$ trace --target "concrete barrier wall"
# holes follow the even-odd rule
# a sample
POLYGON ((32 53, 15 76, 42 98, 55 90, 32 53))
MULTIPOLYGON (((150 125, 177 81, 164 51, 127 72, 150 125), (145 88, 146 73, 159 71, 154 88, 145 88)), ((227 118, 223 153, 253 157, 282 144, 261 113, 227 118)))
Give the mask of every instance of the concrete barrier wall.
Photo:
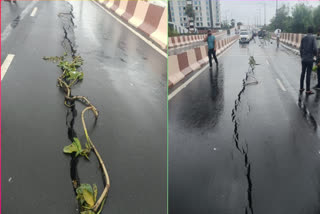
MULTIPOLYGON (((183 79, 190 73, 198 70, 202 67, 208 64, 208 49, 207 45, 198 47, 176 55, 169 56, 168 63, 168 72, 169 88, 176 84, 183 79)), ((239 35, 234 36, 221 40, 217 40, 217 47, 216 51, 217 55, 221 54, 224 51, 229 47, 235 42, 238 41, 239 35)), ((173 42, 175 40, 170 37, 169 42, 170 45, 170 38, 173 42)))
POLYGON ((167 22, 168 14, 167 7, 164 7, 147 2, 149 1, 139 0, 95 0, 106 9, 110 11, 132 26, 140 31, 145 37, 149 38, 159 45, 163 49, 167 49, 167 37, 168 33, 167 26, 167 22))
MULTIPOLYGON (((173 48, 188 45, 196 42, 203 41, 206 36, 206 34, 198 34, 198 35, 180 36, 173 37, 169 37, 169 41, 168 48, 173 48), (186 38, 186 41, 181 43, 177 42, 177 40, 181 39, 185 38, 186 38)), ((221 32, 213 33, 214 36, 219 36, 227 34, 226 30, 221 32)))
MULTIPOLYGON (((301 34, 287 33, 281 33, 280 40, 282 43, 293 47, 297 49, 301 48, 300 47, 301 41, 305 34, 301 34)), ((273 32, 272 34, 272 38, 275 39, 276 39, 276 36, 273 32)))

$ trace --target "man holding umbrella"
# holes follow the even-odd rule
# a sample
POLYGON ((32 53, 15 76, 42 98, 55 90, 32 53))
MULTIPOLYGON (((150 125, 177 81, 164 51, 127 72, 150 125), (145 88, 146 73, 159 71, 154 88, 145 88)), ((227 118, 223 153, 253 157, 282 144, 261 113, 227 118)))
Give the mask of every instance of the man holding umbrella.
POLYGON ((280 41, 281 31, 280 29, 276 29, 274 33, 275 33, 277 41, 277 48, 279 48, 280 41))

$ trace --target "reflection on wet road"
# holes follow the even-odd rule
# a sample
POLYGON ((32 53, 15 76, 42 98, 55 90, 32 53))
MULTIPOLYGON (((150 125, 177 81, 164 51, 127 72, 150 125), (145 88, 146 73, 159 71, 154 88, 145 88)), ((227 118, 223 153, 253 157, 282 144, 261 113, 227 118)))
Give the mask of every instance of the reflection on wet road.
MULTIPOLYGON (((64 105, 63 94, 56 85, 60 70, 55 64, 42 60, 43 56, 62 56, 66 49, 69 55, 73 53, 84 58, 84 64, 81 68, 84 73, 84 80, 73 89, 73 94, 86 96, 99 109, 99 118, 95 123, 91 114, 86 115, 88 132, 107 166, 111 181, 111 187, 106 204, 102 213, 165 213, 166 207, 166 58, 153 49, 91 1, 23 1, 16 4, 2 1, 2 26, 16 25, 8 33, 7 38, 2 41, 2 50, 1 54, 3 61, 8 54, 16 54, 2 81, 2 214, 19 213, 35 213, 62 214, 79 213, 70 177, 70 156, 63 154, 62 148, 70 143, 68 137, 68 130, 71 126, 71 116, 64 105), (36 16, 30 16, 35 6, 37 11, 36 16)), ((97 159, 92 155, 89 162, 81 158, 78 163, 78 173, 82 183, 96 183, 99 191, 104 190, 97 159)), ((80 141, 85 142, 79 114, 84 106, 76 105, 78 114, 75 118, 73 129, 77 132, 80 141)), ((6 26, 1 31, 6 31, 6 26)))
MULTIPOLYGON (((299 95, 300 58, 283 48, 276 49, 276 45, 268 42, 264 45, 259 39, 248 44, 240 45, 236 43, 229 51, 219 58, 219 68, 203 72, 185 88, 169 101, 169 211, 173 213, 193 214, 197 213, 268 214, 273 213, 277 214, 290 213, 294 214, 305 213, 319 213, 320 155, 320 142, 319 127, 320 121, 319 92, 312 96, 299 95), (257 64, 254 71, 249 73, 249 56, 254 56, 257 64), (285 89, 280 88, 279 81, 285 89)), ((315 84, 314 78, 311 85, 315 84)))

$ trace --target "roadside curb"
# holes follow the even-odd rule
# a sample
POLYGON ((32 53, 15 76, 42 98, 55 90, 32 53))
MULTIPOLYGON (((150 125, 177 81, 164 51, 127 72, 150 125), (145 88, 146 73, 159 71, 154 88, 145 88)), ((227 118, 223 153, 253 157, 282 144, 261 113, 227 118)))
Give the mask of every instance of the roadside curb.
POLYGON ((296 49, 286 45, 282 43, 280 43, 283 47, 291 51, 295 54, 299 56, 300 56, 300 51, 296 49))

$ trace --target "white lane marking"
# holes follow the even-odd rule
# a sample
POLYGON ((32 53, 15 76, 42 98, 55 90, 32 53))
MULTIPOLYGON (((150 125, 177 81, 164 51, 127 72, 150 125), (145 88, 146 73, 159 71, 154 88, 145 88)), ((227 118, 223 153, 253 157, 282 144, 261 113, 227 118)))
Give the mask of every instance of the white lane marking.
MULTIPOLYGON (((209 67, 209 64, 205 65, 201 70, 197 71, 197 73, 195 74, 184 83, 171 93, 168 96, 168 101, 172 99, 175 96, 188 85, 203 72, 209 67)), ((217 56, 218 59, 226 53, 236 42, 235 42, 227 48, 223 53, 217 56)), ((235 41, 237 41, 236 39, 235 41)))
POLYGON ((38 9, 39 8, 35 7, 32 12, 30 16, 33 17, 34 17, 38 9))
POLYGON ((105 11, 111 16, 123 25, 128 29, 134 34, 137 36, 150 46, 158 52, 163 56, 166 58, 168 58, 167 53, 155 45, 150 41, 137 32, 131 27, 118 18, 109 11, 107 10, 102 6, 94 0, 91 1, 93 2, 105 11))
POLYGON ((269 65, 271 64, 267 61, 269 60, 266 60, 267 65, 269 65))
POLYGON ((277 78, 276 80, 280 87, 283 91, 287 91, 282 83, 280 79, 277 78))
POLYGON ((13 59, 15 55, 11 54, 8 54, 5 60, 1 66, 1 80, 3 79, 13 59))
MULTIPOLYGON (((34 8, 34 6, 37 2, 37 0, 36 0, 32 2, 21 12, 21 13, 19 17, 20 21, 26 16, 26 13, 27 15, 33 6, 34 8)), ((10 23, 1 34, 1 42, 5 41, 8 37, 10 33, 11 33, 13 29, 11 25, 11 23, 10 23)))

